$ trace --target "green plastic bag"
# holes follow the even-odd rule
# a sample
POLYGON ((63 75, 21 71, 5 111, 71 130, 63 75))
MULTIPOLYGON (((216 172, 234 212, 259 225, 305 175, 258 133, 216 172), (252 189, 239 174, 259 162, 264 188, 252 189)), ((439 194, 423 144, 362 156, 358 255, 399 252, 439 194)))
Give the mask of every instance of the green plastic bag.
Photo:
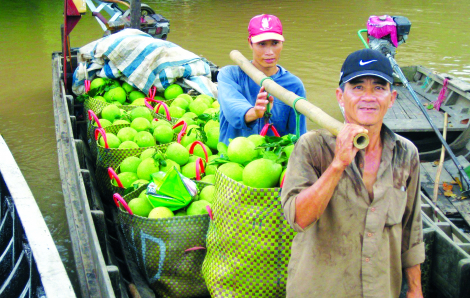
POLYGON ((185 177, 174 168, 166 173, 162 172, 155 173, 151 175, 152 181, 147 188, 147 196, 151 204, 154 208, 163 206, 168 208, 173 211, 186 207, 194 199, 197 194, 198 190, 196 183, 185 177))

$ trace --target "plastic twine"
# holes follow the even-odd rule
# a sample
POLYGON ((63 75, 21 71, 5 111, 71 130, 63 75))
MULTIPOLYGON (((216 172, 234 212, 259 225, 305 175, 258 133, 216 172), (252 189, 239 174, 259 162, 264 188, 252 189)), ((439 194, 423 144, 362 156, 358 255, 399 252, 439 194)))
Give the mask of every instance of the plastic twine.
MULTIPOLYGON (((269 115, 268 118, 270 117, 270 108, 269 97, 271 96, 268 92, 267 96, 268 102, 267 108, 266 106, 265 116, 268 115, 269 115)), ((264 77, 266 78, 262 78, 260 82, 260 86, 262 87, 263 86, 263 82, 267 79, 274 81, 271 77, 264 77)))
POLYGON ((421 85, 422 90, 423 88, 424 90, 429 82, 429 77, 426 77, 424 82, 422 86, 421 85))
POLYGON ((297 101, 301 99, 306 100, 306 98, 302 97, 297 97, 293 102, 293 108, 295 113, 296 119, 296 142, 300 137, 300 113, 297 111, 296 106, 297 101))
POLYGON ((438 96, 438 99, 434 102, 433 103, 434 108, 438 111, 440 110, 440 107, 441 105, 444 101, 446 92, 448 87, 448 83, 449 79, 447 78, 445 78, 443 82, 443 86, 438 96))

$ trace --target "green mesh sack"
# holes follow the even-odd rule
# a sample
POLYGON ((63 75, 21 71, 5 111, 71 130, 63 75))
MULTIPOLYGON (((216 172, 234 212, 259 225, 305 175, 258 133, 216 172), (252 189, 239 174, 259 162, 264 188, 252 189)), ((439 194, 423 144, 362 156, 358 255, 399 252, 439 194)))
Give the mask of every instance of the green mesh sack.
MULTIPOLYGON (((209 215, 183 216, 161 219, 150 219, 129 214, 122 207, 114 213, 115 220, 124 234, 125 241, 134 260, 152 288, 159 297, 178 298, 205 297, 209 295, 201 270, 202 265, 206 252, 206 236, 210 220, 209 215)), ((137 190, 123 197, 128 202, 139 195, 147 186, 143 186, 137 190)))
POLYGON ((273 188, 257 189, 246 186, 229 178, 217 171, 215 181, 215 193, 212 208, 213 218, 210 225, 207 237, 207 253, 202 270, 207 286, 212 297, 245 297, 249 298, 258 297, 285 297, 286 293, 287 268, 291 250, 291 243, 295 234, 284 218, 279 196, 280 188, 273 188))
MULTIPOLYGON (((95 130, 99 127, 94 125, 95 122, 96 124, 101 116, 101 112, 103 108, 110 104, 99 100, 95 100, 92 98, 85 100, 85 108, 88 113, 87 130, 87 139, 90 149, 91 154, 94 162, 96 160, 97 154, 97 149, 95 139, 95 130), (96 105, 101 105, 102 107, 96 111, 92 109, 87 109, 87 102, 88 101, 97 101, 96 105)), ((148 105, 147 107, 151 110, 151 114, 154 119, 162 120, 170 122, 173 125, 177 123, 178 119, 176 118, 170 118, 166 108, 165 111, 165 115, 161 114, 155 113, 153 109, 154 109, 157 103, 152 101, 153 100, 148 99, 148 105)), ((130 111, 135 108, 143 106, 122 105, 118 107, 126 111, 130 111)), ((118 126, 118 130, 125 126, 118 126)), ((171 101, 167 101, 166 104, 169 105, 171 101)), ((90 106, 89 102, 88 106, 90 106)))
MULTIPOLYGON (((163 144, 150 147, 143 147, 126 149, 112 148, 107 148, 102 146, 96 141, 95 141, 97 152, 95 175, 98 183, 98 188, 102 195, 110 200, 113 193, 118 192, 112 187, 108 169, 111 167, 113 169, 117 169, 121 162, 126 158, 132 156, 139 156, 144 151, 150 148, 154 148, 164 153, 171 143, 163 144)), ((102 135, 102 130, 106 133, 112 133, 116 134, 123 127, 128 126, 125 124, 121 125, 113 125, 97 131, 100 131, 96 135, 95 139, 99 139, 99 136, 102 135)))

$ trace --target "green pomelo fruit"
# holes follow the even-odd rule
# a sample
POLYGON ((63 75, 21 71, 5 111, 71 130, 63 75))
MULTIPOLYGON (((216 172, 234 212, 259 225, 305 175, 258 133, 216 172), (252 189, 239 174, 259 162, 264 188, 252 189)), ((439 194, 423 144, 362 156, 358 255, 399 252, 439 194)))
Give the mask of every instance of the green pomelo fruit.
MULTIPOLYGON (((117 136, 112 133, 105 133, 106 135, 106 137, 109 148, 118 148, 121 143, 121 142, 117 136)), ((105 147, 105 145, 103 137, 100 137, 99 142, 100 146, 105 147)))
POLYGON ((121 149, 128 149, 139 148, 139 147, 135 142, 131 141, 125 141, 121 143, 118 148, 121 149))
POLYGON ((145 98, 138 98, 132 102, 131 105, 138 106, 145 106, 145 98))
POLYGON ((182 145, 178 143, 173 143, 168 146, 166 154, 167 158, 172 160, 179 164, 181 166, 187 163, 189 158, 189 151, 182 145))
POLYGON ((144 179, 139 179, 135 181, 134 180, 133 185, 136 188, 142 187, 141 186, 149 184, 149 181, 144 179))
POLYGON ((129 208, 130 208, 134 215, 136 215, 144 217, 148 217, 149 214, 153 208, 153 207, 150 203, 147 198, 142 198, 138 197, 131 200, 128 204, 129 208))
POLYGON ((121 87, 117 87, 107 91, 104 95, 104 98, 109 102, 116 101, 122 104, 126 101, 127 94, 125 90, 121 87))
MULTIPOLYGON (((118 174, 118 177, 122 184, 124 188, 128 188, 132 185, 134 181, 138 180, 136 173, 130 172, 120 172, 122 173, 118 174)), ((117 183, 115 179, 113 179, 112 182, 113 185, 117 187, 117 183)))
POLYGON ((174 216, 174 215, 172 211, 166 207, 160 206, 162 207, 157 207, 151 210, 148 216, 148 218, 156 219, 165 218, 169 218, 174 216))
POLYGON ((185 216, 187 215, 186 210, 182 209, 178 210, 175 214, 175 216, 185 216))
MULTIPOLYGON (((182 125, 178 126, 175 129, 174 127, 174 132, 177 134, 181 131, 184 125, 183 123, 182 125)), ((187 120, 185 119, 180 119, 175 125, 180 123, 183 122, 183 121, 187 123, 187 120)), ((185 131, 188 132, 188 131, 189 130, 185 131)))
POLYGON ((109 105, 105 107, 104 107, 101 113, 101 117, 111 122, 113 122, 117 119, 121 118, 121 112, 119 108, 115 105, 109 105))
POLYGON ((283 178, 284 178, 287 168, 283 170, 280 176, 279 183, 280 187, 281 186, 283 178))
POLYGON ((191 135, 185 134, 181 139, 181 144, 186 147, 190 144, 191 144, 195 141, 199 139, 197 139, 197 134, 194 130, 189 134, 191 135))
POLYGON ((106 99, 102 96, 95 96, 94 99, 97 100, 104 102, 106 102, 106 99))
POLYGON ((210 128, 206 134, 207 138, 207 142, 206 143, 209 148, 216 150, 217 148, 217 144, 219 143, 220 129, 218 126, 216 127, 212 127, 211 130, 210 128))
POLYGON ((189 105, 193 100, 193 98, 188 94, 183 93, 183 94, 178 95, 177 98, 182 98, 186 100, 188 104, 189 105))
POLYGON ((151 179, 151 174, 155 173, 159 171, 159 163, 155 160, 152 158, 147 158, 143 160, 142 160, 137 169, 137 174, 138 178, 143 179, 150 181, 151 179))
POLYGON ((203 94, 199 95, 195 98, 195 102, 197 100, 203 100, 209 107, 212 104, 213 100, 213 98, 207 95, 203 94))
POLYGON ((214 199, 215 187, 216 186, 210 185, 205 187, 204 187, 199 195, 200 199, 208 202, 212 204, 214 199))
POLYGON ((131 127, 137 131, 138 132, 144 131, 148 131, 150 127, 150 121, 145 118, 140 118, 142 117, 134 119, 131 123, 131 127))
POLYGON ((278 184, 282 169, 281 165, 267 159, 262 158, 253 161, 248 164, 243 171, 243 181, 245 185, 256 188, 269 188, 276 187, 278 184))
POLYGON ((145 98, 146 96, 145 94, 139 91, 131 91, 129 94, 129 101, 132 102, 139 98, 145 98))
POLYGON ((168 122, 164 120, 157 120, 153 119, 151 122, 150 127, 150 131, 153 133, 155 129, 156 128, 161 125, 165 125, 170 127, 171 129, 172 127, 171 123, 168 122))
POLYGON ((206 176, 201 179, 201 181, 210 183, 215 184, 215 175, 213 174, 207 174, 206 176))
POLYGON ((199 215, 208 214, 208 212, 206 208, 206 206, 210 206, 212 205, 208 202, 203 200, 199 200, 190 204, 187 209, 187 215, 199 215))
MULTIPOLYGON (((203 158, 205 161, 205 156, 204 151, 200 145, 196 145, 194 148, 193 153, 193 155, 203 158)), ((208 146, 204 144, 205 150, 206 148, 207 156, 211 156, 212 154, 212 152, 208 146)), ((186 148, 188 149, 188 153, 192 143, 186 146, 186 148)))
POLYGON ((154 148, 150 148, 145 150, 141 153, 140 158, 142 160, 143 160, 150 157, 154 157, 152 156, 156 153, 156 149, 154 148))
POLYGON ((208 106, 205 102, 201 101, 193 101, 189 106, 190 111, 194 113, 198 116, 202 114, 208 107, 208 106))
POLYGON ((285 152, 288 159, 289 159, 291 154, 294 149, 294 145, 293 144, 288 146, 287 145, 284 149, 284 153, 285 152))
MULTIPOLYGON (((108 120, 106 119, 101 118, 103 119, 99 119, 99 121, 101 125, 102 129, 103 128, 107 127, 113 124, 108 120)), ((97 123, 92 124, 96 127, 97 127, 97 123)))
POLYGON ((212 119, 208 121, 204 126, 204 132, 208 133, 207 132, 212 128, 215 127, 219 127, 220 125, 219 121, 217 121, 212 119))
POLYGON ((255 145, 248 139, 244 137, 237 137, 230 142, 228 147, 227 154, 230 161, 242 164, 244 165, 248 163, 258 156, 258 152, 255 148, 255 145))
POLYGON ((182 118, 195 120, 196 119, 198 118, 198 115, 192 112, 186 112, 183 116, 182 118))
POLYGON ((92 90, 100 87, 105 85, 106 83, 105 79, 101 78, 95 78, 95 79, 91 81, 90 86, 90 90, 92 90))
POLYGON ((210 165, 206 166, 205 170, 205 174, 208 175, 215 175, 215 174, 217 170, 218 166, 214 165, 210 165))
POLYGON ((201 157, 199 157, 194 155, 190 155, 188 160, 188 164, 190 162, 194 162, 199 158, 201 157))
POLYGON ((180 120, 184 120, 187 124, 188 128, 191 125, 196 125, 196 121, 189 117, 186 117, 185 115, 187 114, 183 115, 183 117, 180 118, 180 120))
POLYGON ((141 131, 137 133, 134 138, 134 142, 140 147, 149 147, 156 146, 156 142, 153 136, 149 132, 143 131, 141 131))
POLYGON ((131 123, 127 120, 123 119, 118 119, 114 121, 113 124, 114 125, 130 124, 131 123))
POLYGON ((220 157, 218 154, 216 154, 214 155, 208 157, 209 162, 220 157))
POLYGON ((160 126, 154 129, 153 136, 156 140, 158 142, 161 144, 164 144, 169 143, 173 140, 173 136, 174 136, 173 130, 171 127, 164 125, 160 125, 160 126))
POLYGON ((130 127, 123 127, 118 131, 117 135, 121 142, 133 140, 137 132, 134 128, 130 127))
POLYGON ((169 86, 164 90, 164 96, 166 100, 174 99, 175 98, 181 94, 183 94, 184 93, 182 87, 176 84, 173 84, 169 86))
POLYGON ((181 97, 176 97, 172 103, 171 103, 170 107, 178 107, 186 111, 187 110, 189 106, 189 102, 185 99, 181 97))
POLYGON ((123 82, 121 86, 126 92, 127 93, 129 93, 135 90, 135 88, 131 85, 126 82, 123 82))
POLYGON ((221 110, 213 108, 212 109, 209 105, 209 108, 204 111, 204 113, 208 114, 212 116, 213 116, 221 110))
POLYGON ((124 105, 123 104, 117 101, 112 101, 111 103, 119 107, 120 106, 124 105))
POLYGON ((180 118, 185 114, 185 110, 179 107, 175 106, 171 106, 169 107, 170 117, 173 118, 180 118))
POLYGON ((257 134, 255 134, 247 137, 247 139, 253 142, 255 146, 255 147, 259 147, 261 145, 266 143, 265 137, 257 134))
POLYGON ((217 145, 217 150, 220 155, 226 155, 228 150, 228 146, 224 143, 223 142, 219 142, 217 145))
POLYGON ((173 168, 177 168, 175 169, 180 172, 181 169, 179 164, 174 161, 170 159, 165 159, 166 165, 167 166, 162 166, 160 169, 160 171, 167 172, 173 168))
POLYGON ((150 109, 149 109, 146 107, 138 107, 136 108, 135 108, 130 112, 131 120, 132 121, 136 119, 137 118, 146 118, 150 123, 153 119, 150 109))
POLYGON ((194 179, 196 176, 196 163, 194 162, 188 162, 186 165, 185 164, 181 170, 181 173, 186 177, 192 179, 194 179))
POLYGON ((137 173, 137 169, 142 160, 138 157, 134 156, 131 156, 124 159, 119 166, 121 172, 132 172, 137 173))
POLYGON ((220 105, 218 101, 214 101, 211 106, 213 108, 220 108, 220 105))
POLYGON ((146 195, 147 190, 145 189, 142 191, 141 192, 138 197, 139 198, 143 198, 147 199, 147 193, 146 195))
POLYGON ((233 162, 229 162, 221 165, 218 167, 218 171, 222 173, 228 177, 236 181, 241 181, 243 178, 243 166, 238 163, 233 162))

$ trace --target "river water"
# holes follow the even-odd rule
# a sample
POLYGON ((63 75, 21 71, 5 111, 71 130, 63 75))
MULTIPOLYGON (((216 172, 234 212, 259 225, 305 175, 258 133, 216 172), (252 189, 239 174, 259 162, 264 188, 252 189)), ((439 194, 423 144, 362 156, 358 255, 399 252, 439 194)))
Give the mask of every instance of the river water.
MULTIPOLYGON (((398 48, 396 59, 399 65, 422 65, 438 71, 448 73, 470 82, 470 29, 469 22, 470 0, 438 1, 432 0, 364 1, 360 0, 310 1, 209 0, 163 0, 145 3, 171 21, 171 31, 167 39, 188 50, 205 57, 220 66, 232 64, 228 54, 234 49, 241 51, 248 59, 252 56, 247 43, 247 24, 252 16, 264 13, 275 14, 282 20, 286 40, 280 61, 281 65, 302 79, 307 91, 307 99, 337 119, 341 119, 341 114, 337 106, 334 93, 338 81, 341 64, 349 53, 363 47, 356 32, 364 27, 369 16, 385 14, 407 16, 412 24, 408 42, 398 48)), ((63 1, 39 0, 17 0, 13 1, 2 1, 0 9, 0 132, 7 142, 36 198, 67 269, 75 283, 73 258, 63 202, 56 150, 51 87, 51 52, 60 50, 60 25, 63 21, 63 1)), ((72 47, 78 47, 101 37, 103 32, 88 10, 71 35, 72 47)))

